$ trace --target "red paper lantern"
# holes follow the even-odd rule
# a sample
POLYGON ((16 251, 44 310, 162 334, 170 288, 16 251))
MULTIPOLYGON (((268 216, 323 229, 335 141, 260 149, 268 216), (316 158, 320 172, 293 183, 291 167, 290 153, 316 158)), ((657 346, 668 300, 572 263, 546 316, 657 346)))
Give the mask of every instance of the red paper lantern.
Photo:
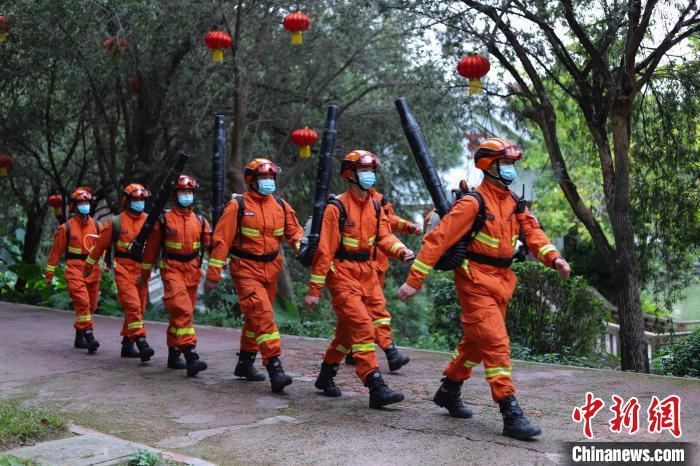
POLYGON ((212 58, 215 63, 223 63, 223 49, 229 48, 231 46, 232 40, 230 35, 223 31, 217 30, 213 30, 208 33, 205 38, 205 43, 208 48, 212 49, 212 58))
POLYGON ((311 21, 309 17, 299 11, 288 15, 284 18, 283 25, 285 29, 292 33, 292 44, 297 45, 301 45, 303 41, 303 32, 309 28, 311 21))
POLYGON ((458 73, 462 76, 469 79, 469 84, 470 94, 480 93, 482 90, 482 85, 481 80, 488 72, 490 68, 489 60, 485 57, 472 51, 465 57, 461 59, 457 67, 458 73))
POLYGON ((4 155, 0 155, 0 177, 4 177, 8 175, 8 170, 13 164, 13 159, 11 156, 3 154, 4 155))
POLYGON ((313 130, 306 128, 294 130, 291 135, 291 139, 294 144, 300 147, 299 154, 301 158, 310 158, 311 152, 311 146, 317 141, 318 137, 317 133, 313 130))
POLYGON ((62 214, 63 200, 62 196, 60 194, 57 194, 49 196, 48 200, 49 206, 50 206, 54 209, 54 213, 57 217, 58 216, 62 214))
POLYGON ((7 39, 8 34, 13 27, 8 21, 6 16, 0 16, 0 42, 5 42, 7 39))
POLYGON ((114 39, 110 38, 103 41, 103 47, 107 53, 114 55, 128 48, 128 39, 114 39))

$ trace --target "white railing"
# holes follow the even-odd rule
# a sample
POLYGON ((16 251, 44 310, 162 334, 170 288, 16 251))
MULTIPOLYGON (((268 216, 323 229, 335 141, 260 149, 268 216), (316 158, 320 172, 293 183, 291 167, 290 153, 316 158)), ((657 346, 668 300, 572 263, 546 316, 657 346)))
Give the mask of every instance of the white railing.
MULTIPOLYGON (((619 332, 620 328, 619 324, 611 323, 607 323, 606 328, 601 336, 597 339, 596 346, 596 351, 600 353, 604 352, 618 356, 620 355, 619 332)), ((687 331, 681 332, 676 332, 672 334, 666 333, 657 333, 646 331, 644 333, 644 339, 647 346, 647 353, 650 360, 654 351, 657 347, 672 343, 674 339, 688 336, 691 332, 687 331)))

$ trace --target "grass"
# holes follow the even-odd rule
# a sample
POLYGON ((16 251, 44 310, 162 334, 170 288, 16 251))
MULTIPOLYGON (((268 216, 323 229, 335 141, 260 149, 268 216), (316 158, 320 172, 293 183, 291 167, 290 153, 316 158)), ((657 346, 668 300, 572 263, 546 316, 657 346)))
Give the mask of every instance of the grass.
MULTIPOLYGON (((0 399, 0 450, 5 450, 21 446, 25 444, 58 438, 68 435, 67 423, 58 416, 52 413, 38 409, 23 406, 16 402, 0 399)), ((2 461, 11 461, 4 459, 0 460, 0 465, 9 464, 26 464, 24 463, 6 463, 2 461)))
POLYGON ((0 466, 38 466, 38 463, 30 459, 25 458, 21 458, 11 455, 0 455, 0 466))

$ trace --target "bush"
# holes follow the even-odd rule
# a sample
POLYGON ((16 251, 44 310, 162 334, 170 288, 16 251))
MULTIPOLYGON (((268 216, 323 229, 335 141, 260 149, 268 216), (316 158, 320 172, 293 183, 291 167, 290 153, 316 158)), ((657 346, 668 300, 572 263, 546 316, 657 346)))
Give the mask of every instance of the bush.
POLYGON ((700 327, 694 329, 688 337, 677 342, 667 349, 667 354, 660 359, 662 369, 665 375, 671 375, 681 377, 689 377, 700 378, 700 327))

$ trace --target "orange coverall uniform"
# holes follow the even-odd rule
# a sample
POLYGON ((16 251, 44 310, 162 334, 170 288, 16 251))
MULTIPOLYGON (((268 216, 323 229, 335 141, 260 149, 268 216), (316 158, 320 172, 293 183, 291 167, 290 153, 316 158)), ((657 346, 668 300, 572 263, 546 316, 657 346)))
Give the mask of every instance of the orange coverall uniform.
POLYGON ((74 328, 79 331, 92 330, 93 326, 92 316, 97 308, 99 292, 99 285, 101 278, 101 267, 94 268, 88 277, 83 277, 83 270, 86 259, 90 251, 86 248, 86 236, 91 235, 98 236, 103 229, 101 224, 90 216, 84 221, 77 215, 70 218, 67 222, 70 226, 70 240, 66 240, 66 225, 62 224, 56 230, 46 269, 46 278, 51 280, 62 255, 67 252, 67 256, 65 272, 65 277, 69 293, 72 300, 75 313, 75 319, 74 328))
POLYGON ((163 304, 170 317, 169 326, 167 330, 167 347, 172 348, 180 348, 188 346, 196 346, 197 340, 193 320, 198 288, 201 278, 201 251, 209 246, 211 238, 211 228, 209 222, 203 217, 199 216, 190 209, 183 209, 175 205, 172 210, 164 212, 163 220, 154 229, 147 242, 143 258, 142 273, 146 280, 161 249, 163 254, 160 262, 161 278, 164 287, 163 304))
POLYGON ((339 226, 339 209, 330 203, 324 212, 318 249, 313 261, 308 293, 311 296, 320 296, 323 286, 327 283, 332 299, 332 304, 338 318, 334 337, 323 358, 325 362, 332 365, 338 364, 351 351, 356 362, 356 373, 363 382, 368 374, 378 369, 374 344, 375 338, 375 329, 372 316, 385 312, 386 302, 377 275, 377 266, 371 258, 375 244, 387 255, 398 259, 406 247, 392 234, 388 219, 383 210, 379 210, 380 217, 377 221, 373 189, 364 200, 349 188, 345 193, 335 197, 344 205, 347 215, 345 226, 341 237, 339 226), (370 255, 370 260, 358 261, 336 258, 342 242, 344 252, 353 254, 366 252, 370 255))
MULTIPOLYGON (((120 334, 127 337, 132 341, 142 336, 146 338, 146 332, 143 321, 143 314, 148 302, 148 282, 139 287, 136 282, 141 272, 141 264, 130 258, 128 251, 129 246, 140 230, 147 217, 145 213, 134 213, 127 209, 120 213, 120 231, 115 248, 115 254, 113 267, 117 289, 118 302, 124 313, 124 323, 120 334)), ((98 238, 96 247, 92 251, 87 260, 88 265, 92 266, 97 260, 112 243, 112 219, 110 218, 98 238)))
POLYGON ((262 195, 248 189, 243 195, 245 210, 241 222, 239 236, 238 213, 238 202, 235 200, 228 203, 216 227, 212 237, 212 248, 207 275, 208 280, 219 281, 227 256, 231 256, 230 271, 234 286, 238 294, 241 310, 244 315, 244 326, 241 334, 240 347, 242 351, 256 353, 260 350, 264 366, 268 364, 269 358, 281 356, 281 344, 279 332, 274 320, 274 312, 273 305, 276 297, 278 277, 281 271, 283 258, 279 250, 283 237, 298 250, 303 234, 303 229, 299 224, 294 210, 284 201, 284 210, 273 195, 262 195), (268 261, 255 260, 267 255, 268 261))
MULTIPOLYGON (((462 310, 461 319, 463 337, 443 374, 457 383, 468 379, 477 364, 484 362, 486 379, 490 385, 493 400, 497 402, 515 394, 515 388, 511 380, 510 344, 505 323, 507 305, 515 289, 516 277, 510 267, 498 267, 481 263, 474 259, 466 261, 453 272, 457 295, 462 310)), ((487 219, 484 226, 469 246, 468 251, 495 258, 511 258, 521 230, 525 233, 528 246, 545 265, 553 268, 553 261, 560 255, 540 227, 536 219, 526 207, 524 213, 516 214, 516 202, 509 190, 499 188, 485 181, 477 190, 484 197, 487 219)), ((450 211, 424 239, 418 255, 412 266, 406 284, 418 289, 439 259, 455 242, 470 231, 479 209, 478 201, 473 196, 465 196, 454 204, 450 211)))
MULTIPOLYGON (((375 342, 383 349, 388 348, 393 342, 391 335, 391 314, 385 307, 379 311, 372 309, 370 313, 375 329, 375 342)), ((380 203, 383 210, 389 221, 391 232, 410 233, 409 226, 413 223, 396 215, 392 205, 381 193, 374 191, 373 196, 374 200, 380 203)), ((378 249, 376 262, 378 280, 381 288, 383 290, 385 282, 386 273, 389 267, 389 257, 378 249)))

